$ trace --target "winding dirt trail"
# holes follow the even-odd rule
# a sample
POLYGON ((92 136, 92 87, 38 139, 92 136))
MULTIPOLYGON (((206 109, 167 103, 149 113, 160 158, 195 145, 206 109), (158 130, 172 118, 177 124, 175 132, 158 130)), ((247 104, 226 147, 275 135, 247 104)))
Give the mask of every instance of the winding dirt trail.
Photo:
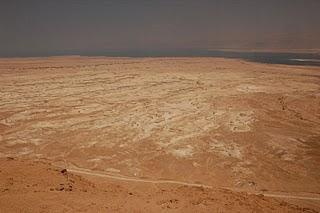
MULTIPOLYGON (((154 180, 137 178, 122 176, 117 176, 109 174, 99 173, 101 172, 95 172, 91 170, 83 169, 76 169, 72 168, 74 169, 68 169, 68 171, 75 173, 86 175, 101 177, 124 181, 140 182, 145 183, 166 184, 176 184, 180 185, 197 187, 210 188, 215 188, 212 186, 203 184, 191 183, 181 181, 167 180, 154 180)), ((307 200, 320 201, 320 196, 313 196, 293 195, 293 194, 289 192, 283 193, 267 193, 259 191, 250 191, 242 190, 238 188, 226 187, 218 187, 218 188, 231 190, 232 191, 241 192, 245 192, 249 194, 262 195, 268 197, 278 198, 293 199, 307 200)))

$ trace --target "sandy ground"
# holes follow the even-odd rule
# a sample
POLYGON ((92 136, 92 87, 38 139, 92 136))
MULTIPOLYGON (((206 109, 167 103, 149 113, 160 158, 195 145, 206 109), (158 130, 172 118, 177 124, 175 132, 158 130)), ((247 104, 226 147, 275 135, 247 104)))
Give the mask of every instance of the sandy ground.
POLYGON ((0 177, 0 205, 1 212, 314 212, 310 209, 304 208, 271 198, 267 198, 263 196, 249 195, 245 193, 240 193, 222 189, 207 189, 202 187, 182 186, 177 186, 173 184, 143 184, 139 183, 131 184, 94 179, 89 180, 80 176, 64 171, 45 162, 38 162, 25 160, 7 159, 0 159, 1 168, 0 177))
MULTIPOLYGON (((113 187, 120 186, 125 191, 133 187, 136 193, 150 195, 150 204, 146 203, 147 198, 136 196, 131 200, 121 192, 115 192, 115 209, 108 209, 115 211, 136 207, 137 211, 141 210, 160 211, 163 207, 154 203, 162 186, 167 189, 166 196, 179 194, 179 203, 174 211, 182 211, 192 206, 187 195, 196 193, 200 187, 220 202, 211 202, 203 209, 194 205, 191 210, 207 211, 214 209, 224 212, 231 210, 248 211, 287 211, 320 210, 320 68, 261 64, 229 59, 201 58, 130 58, 78 57, 27 58, 23 59, 0 59, 0 155, 3 159, 0 170, 17 180, 21 187, 9 187, 0 193, 0 202, 11 206, 0 205, 4 210, 14 206, 15 211, 31 203, 27 199, 18 207, 14 200, 25 199, 21 195, 27 183, 20 175, 6 166, 9 162, 26 174, 26 180, 36 178, 36 182, 47 176, 62 181, 63 175, 43 172, 32 176, 28 172, 36 167, 47 168, 35 160, 49 162, 53 168, 67 168, 70 173, 80 175, 79 184, 107 182, 113 187), (238 204, 232 204, 224 208, 227 200, 237 199, 242 195, 247 208, 239 209, 238 204), (23 164, 29 164, 21 160, 8 161, 7 157, 18 159, 31 159, 32 168, 23 164), (225 193, 231 193, 233 198, 223 199, 225 193), (82 183, 81 177, 90 178, 82 183), (137 201, 141 206, 134 206, 137 201)), ((85 206, 89 201, 110 202, 111 192, 107 192, 109 199, 105 198, 102 189, 110 186, 102 186, 94 190, 92 200, 84 193, 74 191, 63 193, 47 190, 51 183, 48 179, 47 188, 40 188, 41 193, 26 190, 30 200, 48 196, 48 204, 43 200, 37 205, 37 210, 52 208, 57 203, 57 210, 75 211, 79 202, 85 206)), ((102 205, 97 205, 97 209, 86 207, 87 211, 101 210, 102 205)))

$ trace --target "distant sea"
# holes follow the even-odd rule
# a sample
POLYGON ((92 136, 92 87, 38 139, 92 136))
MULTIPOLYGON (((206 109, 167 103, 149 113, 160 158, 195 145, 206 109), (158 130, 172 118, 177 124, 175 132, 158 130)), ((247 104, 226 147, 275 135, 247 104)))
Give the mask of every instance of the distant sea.
POLYGON ((240 52, 220 51, 209 51, 209 55, 212 56, 216 57, 233 58, 237 58, 255 62, 271 64, 297 65, 303 65, 320 66, 320 54, 318 53, 283 53, 261 52, 240 52))
MULTIPOLYGON (((111 56, 134 57, 216 57, 227 58, 242 59, 255 62, 271 64, 297 65, 320 66, 320 53, 290 53, 268 52, 246 52, 232 51, 210 50, 186 50, 180 51, 136 51, 116 52, 100 53, 98 55, 103 56, 111 56)), ((96 53, 92 53, 91 56, 97 55, 96 53)))

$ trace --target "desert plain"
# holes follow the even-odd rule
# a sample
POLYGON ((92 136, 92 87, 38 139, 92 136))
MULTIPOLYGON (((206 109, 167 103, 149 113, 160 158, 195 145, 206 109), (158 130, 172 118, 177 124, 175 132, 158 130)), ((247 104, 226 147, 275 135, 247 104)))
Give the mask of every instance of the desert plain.
POLYGON ((0 59, 0 212, 158 212, 163 211, 178 212, 320 212, 320 67, 261 64, 237 59, 188 57, 154 58, 124 58, 71 56, 64 57, 0 59))

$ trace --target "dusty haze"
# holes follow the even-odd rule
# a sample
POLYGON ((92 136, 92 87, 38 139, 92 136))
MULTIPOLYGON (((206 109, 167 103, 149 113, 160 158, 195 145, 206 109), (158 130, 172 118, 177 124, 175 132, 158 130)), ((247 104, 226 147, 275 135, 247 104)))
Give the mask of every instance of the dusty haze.
POLYGON ((111 55, 117 53, 130 53, 134 55, 136 51, 145 52, 169 51, 173 50, 186 51, 204 49, 249 49, 274 51, 280 49, 288 51, 320 49, 320 30, 319 26, 320 14, 320 2, 316 0, 286 0, 252 1, 246 0, 240 1, 222 0, 178 1, 146 1, 142 0, 134 1, 110 1, 96 0, 92 1, 76 0, 65 1, 33 0, 27 1, 8 0, 0 2, 0 56, 32 56, 77 54, 84 55, 111 55))

